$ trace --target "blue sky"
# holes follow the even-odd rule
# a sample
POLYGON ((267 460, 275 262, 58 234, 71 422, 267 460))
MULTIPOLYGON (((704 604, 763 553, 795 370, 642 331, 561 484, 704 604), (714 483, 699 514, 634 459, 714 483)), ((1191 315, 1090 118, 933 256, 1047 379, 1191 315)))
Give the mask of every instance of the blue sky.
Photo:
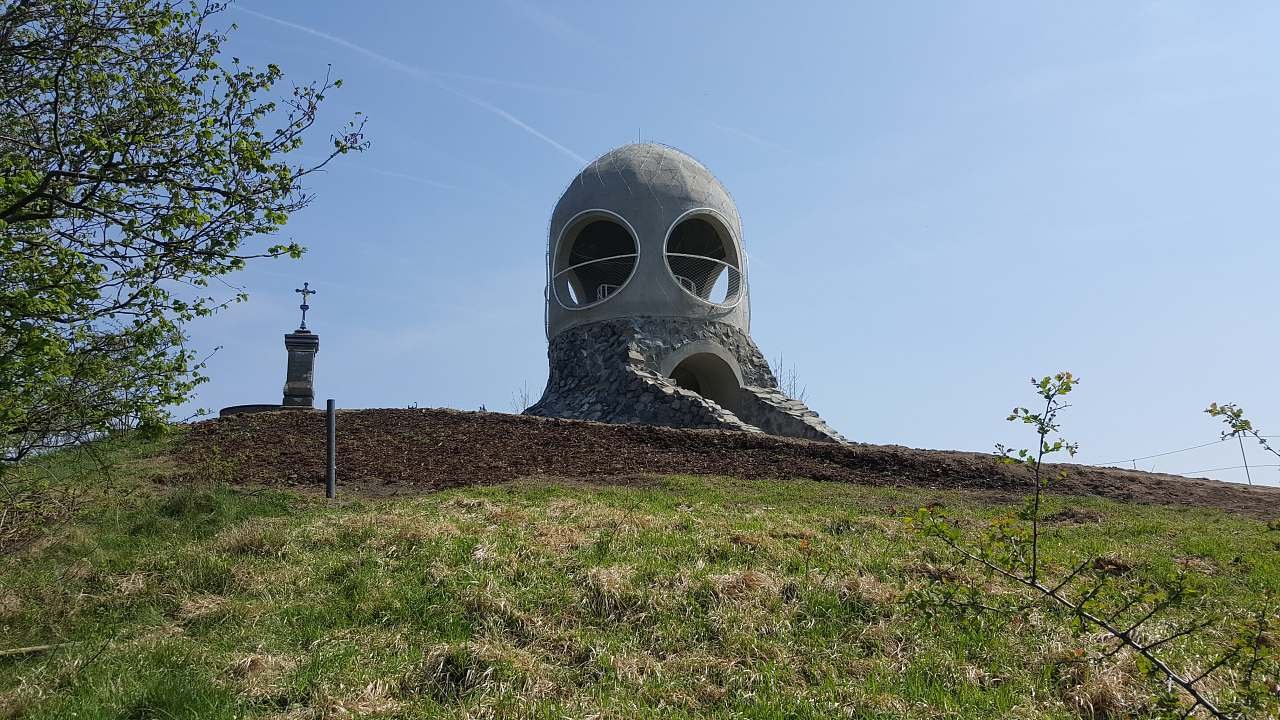
MULTIPOLYGON (((707 164, 738 202, 752 270, 753 336, 764 352, 798 368, 812 406, 851 440, 978 451, 1027 441, 1024 431, 1003 422, 1010 406, 1031 402, 1028 377, 1067 368, 1084 379, 1063 422, 1086 463, 1141 456, 1213 441, 1218 427, 1200 411, 1211 401, 1240 401, 1259 425, 1280 436, 1280 343, 1274 318, 1280 257, 1280 5, 1273 3, 972 3, 554 2, 546 0, 351 3, 243 0, 226 14, 239 25, 227 51, 258 65, 275 61, 294 82, 322 77, 328 64, 346 85, 332 96, 318 125, 336 128, 355 110, 368 114, 369 152, 342 160, 314 182, 315 203, 289 221, 286 235, 310 247, 305 259, 258 264, 228 280, 250 291, 251 301, 192 327, 193 346, 216 352, 194 408, 278 400, 285 370, 281 334, 297 325, 296 288, 306 279, 317 289, 309 324, 321 337, 316 391, 346 407, 437 406, 507 410, 522 383, 539 395, 546 376, 542 289, 548 217, 562 190, 586 161, 638 137, 679 147, 707 164)), ((1137 464, 1175 473, 1240 464, 1239 447, 1225 443, 1137 464)), ((1254 481, 1280 482, 1278 468, 1259 468, 1254 481)), ((1243 471, 1225 469, 1210 476, 1243 482, 1243 471)), ((1280 463, 1249 448, 1252 464, 1280 463)))

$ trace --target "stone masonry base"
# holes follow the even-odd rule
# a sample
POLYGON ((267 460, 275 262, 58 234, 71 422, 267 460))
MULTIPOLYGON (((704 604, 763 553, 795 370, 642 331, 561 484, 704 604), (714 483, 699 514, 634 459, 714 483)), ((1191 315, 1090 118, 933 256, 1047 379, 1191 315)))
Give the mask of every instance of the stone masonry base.
POLYGON ((550 374, 543 396, 524 414, 627 424, 648 424, 674 427, 731 429, 841 443, 846 440, 801 401, 784 396, 765 359, 748 335, 725 323, 675 318, 638 317, 598 322, 571 328, 554 337, 548 347, 550 374), (692 390, 680 387, 662 371, 675 360, 694 352, 711 353, 734 367, 736 389, 720 404, 692 390))

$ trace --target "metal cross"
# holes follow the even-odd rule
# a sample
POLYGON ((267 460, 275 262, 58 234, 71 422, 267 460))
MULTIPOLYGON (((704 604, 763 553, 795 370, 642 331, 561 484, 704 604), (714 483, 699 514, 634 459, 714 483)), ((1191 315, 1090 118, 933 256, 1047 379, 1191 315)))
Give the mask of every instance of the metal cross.
POLYGON ((310 307, 308 303, 309 296, 318 292, 309 288, 309 283, 304 282, 302 289, 295 289, 295 292, 300 293, 303 299, 302 304, 299 306, 302 312, 302 319, 300 329, 307 330, 305 320, 307 311, 310 307))

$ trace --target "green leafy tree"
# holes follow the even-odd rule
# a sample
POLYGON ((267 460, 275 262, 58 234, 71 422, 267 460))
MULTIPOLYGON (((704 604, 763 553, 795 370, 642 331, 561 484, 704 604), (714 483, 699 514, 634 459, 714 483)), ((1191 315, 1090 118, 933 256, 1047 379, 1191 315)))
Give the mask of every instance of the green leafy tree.
POLYGON ((341 81, 328 79, 295 87, 278 102, 274 91, 283 74, 274 64, 260 70, 221 55, 228 31, 213 28, 226 4, 161 0, 0 0, 0 460, 13 463, 33 451, 75 442, 124 424, 147 425, 163 421, 165 407, 186 399, 202 380, 201 364, 185 343, 184 324, 246 297, 237 292, 218 298, 209 283, 257 258, 301 255, 300 245, 261 242, 311 201, 303 181, 338 155, 366 148, 359 114, 334 135, 317 162, 302 164, 288 160, 316 121, 319 104, 341 81))

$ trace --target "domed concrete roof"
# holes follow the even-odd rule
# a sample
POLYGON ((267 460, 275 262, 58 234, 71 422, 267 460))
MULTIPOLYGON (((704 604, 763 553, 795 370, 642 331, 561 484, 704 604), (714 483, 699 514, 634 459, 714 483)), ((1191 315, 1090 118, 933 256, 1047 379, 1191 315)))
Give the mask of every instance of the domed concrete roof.
MULTIPOLYGON (((724 322, 746 331, 749 327, 749 295, 740 219, 735 203, 721 182, 702 164, 683 151, 653 142, 621 146, 595 159, 572 179, 553 210, 548 235, 547 337, 552 337, 571 327, 607 319, 638 316, 677 317, 724 322), (692 220, 704 221, 712 237, 720 238, 711 244, 725 248, 706 263, 688 255, 674 261, 682 267, 672 270, 665 256, 667 239, 678 227, 690 229, 692 220), (730 300, 707 301, 707 286, 682 268, 692 265, 692 271, 714 269, 718 278, 722 266, 732 267, 742 278, 733 280, 730 300), (583 228, 602 219, 616 226, 613 238, 599 238, 598 250, 578 253, 578 237, 587 237, 583 228), (570 277, 578 284, 570 290, 570 277)), ((680 251, 695 254, 711 251, 696 249, 680 251)))
POLYGON ((569 219, 580 212, 590 209, 607 209, 619 213, 634 225, 645 215, 669 222, 686 210, 697 207, 711 208, 724 216, 734 233, 740 237, 740 220, 735 203, 720 181, 699 161, 679 149, 656 143, 638 143, 625 145, 605 153, 585 167, 566 188, 552 215, 551 234, 553 239, 569 219))

